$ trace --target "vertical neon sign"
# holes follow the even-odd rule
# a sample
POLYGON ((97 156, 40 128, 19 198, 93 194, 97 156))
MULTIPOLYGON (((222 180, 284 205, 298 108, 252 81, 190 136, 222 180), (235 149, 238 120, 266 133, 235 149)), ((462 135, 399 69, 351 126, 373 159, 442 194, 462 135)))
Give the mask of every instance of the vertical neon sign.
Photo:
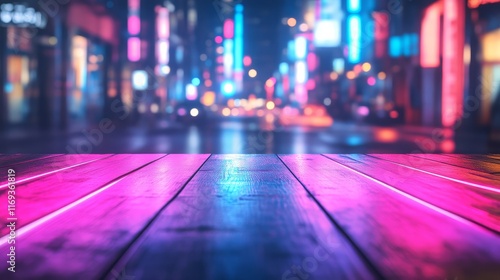
POLYGON ((421 66, 425 68, 434 68, 439 67, 440 63, 440 47, 441 29, 440 27, 441 15, 443 11, 443 5, 441 1, 431 5, 425 10, 423 19, 422 20, 420 50, 421 51, 420 62, 421 66))
POLYGON ((231 39, 225 39, 223 44, 224 48, 223 62, 224 66, 224 74, 226 79, 231 79, 233 75, 234 58, 233 54, 234 46, 234 41, 231 39))
POLYGON ((348 24, 348 30, 349 28, 348 35, 349 33, 348 42, 349 47, 348 56, 348 61, 352 63, 360 63, 360 52, 361 30, 361 20, 359 15, 350 15, 347 20, 348 24))
POLYGON ((317 9, 316 13, 318 20, 315 25, 314 30, 314 42, 316 46, 321 47, 338 47, 341 43, 341 19, 343 15, 342 13, 340 0, 317 0, 316 5, 317 9))
POLYGON ((307 103, 308 97, 308 92, 306 87, 306 83, 308 79, 308 71, 307 64, 306 60, 308 55, 308 41, 306 37, 302 34, 295 38, 295 55, 296 59, 295 66, 295 97, 297 101, 301 104, 307 103))
POLYGON ((156 23, 157 37, 158 39, 156 47, 157 57, 160 68, 169 64, 169 37, 170 33, 169 20, 169 13, 168 9, 160 6, 157 10, 157 18, 156 23))
POLYGON ((233 39, 234 35, 234 21, 231 19, 226 19, 224 23, 223 32, 224 38, 229 39, 233 39))
POLYGON ((442 124, 446 127, 453 126, 456 121, 461 118, 462 112, 464 83, 463 79, 464 69, 463 51, 465 42, 464 34, 465 26, 465 7, 462 0, 444 0, 443 5, 443 73, 442 96, 442 124))
POLYGON ((360 12, 361 6, 361 0, 348 0, 347 3, 347 8, 348 12, 352 13, 356 13, 360 12))
POLYGON ((237 92, 241 92, 243 89, 243 46, 244 24, 244 19, 243 14, 244 8, 242 4, 237 4, 235 7, 234 26, 235 30, 234 31, 234 57, 235 83, 237 92))
POLYGON ((139 37, 141 28, 140 11, 140 0, 129 0, 128 3, 129 14, 127 23, 128 27, 128 32, 130 36, 128 40, 128 59, 134 62, 140 60, 141 56, 141 45, 139 37))

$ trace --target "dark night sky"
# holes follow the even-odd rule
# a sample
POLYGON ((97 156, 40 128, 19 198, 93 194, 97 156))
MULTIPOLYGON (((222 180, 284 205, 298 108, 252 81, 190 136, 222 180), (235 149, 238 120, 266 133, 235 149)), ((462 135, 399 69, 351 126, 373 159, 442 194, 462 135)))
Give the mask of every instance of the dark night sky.
MULTIPOLYGON (((243 0, 242 2, 245 8, 244 14, 245 18, 245 55, 250 55, 253 60, 253 65, 259 73, 259 78, 267 80, 277 68, 280 62, 282 49, 286 44, 285 39, 290 39, 286 36, 282 36, 283 31, 282 18, 288 16, 285 10, 296 10, 288 4, 294 3, 294 0, 243 0), (289 6, 284 6, 286 2, 289 6)), ((213 0, 198 0, 199 21, 198 30, 200 42, 204 42, 208 39, 213 40, 215 27, 222 26, 222 21, 219 16, 213 0)))

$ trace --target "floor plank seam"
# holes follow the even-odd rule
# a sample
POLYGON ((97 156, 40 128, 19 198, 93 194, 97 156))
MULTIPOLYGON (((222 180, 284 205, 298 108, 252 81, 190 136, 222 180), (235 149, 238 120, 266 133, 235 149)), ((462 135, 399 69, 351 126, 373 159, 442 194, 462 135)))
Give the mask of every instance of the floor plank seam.
POLYGON ((45 160, 47 159, 51 159, 57 157, 63 156, 65 154, 55 154, 53 155, 49 155, 44 157, 27 160, 19 161, 20 162, 11 163, 4 165, 0 166, 0 168, 12 167, 18 165, 27 163, 31 163, 37 161, 45 160))
MULTIPOLYGON (((77 167, 85 165, 96 162, 97 161, 107 159, 111 157, 116 156, 114 154, 109 156, 101 158, 94 159, 89 161, 83 162, 69 166, 51 171, 40 174, 35 175, 27 178, 21 179, 16 181, 18 184, 30 181, 50 175, 63 171, 77 167)), ((7 188, 8 184, 2 184, 4 185, 0 185, 0 190, 4 188, 7 188)))
MULTIPOLYGON (((25 225, 18 228, 16 234, 17 238, 18 237, 25 234, 33 229, 54 218, 65 212, 65 211, 59 212, 63 209, 91 195, 96 193, 96 194, 100 193, 103 188, 106 189, 120 181, 131 174, 149 165, 167 156, 168 155, 164 155, 164 156, 149 162, 134 169, 122 175, 117 177, 110 181, 105 183, 100 187, 90 193, 89 193, 58 209, 25 225)), ((0 238, 0 246, 7 242, 8 235, 5 235, 0 238)), ((75 205, 75 206, 79 204, 84 201, 81 202, 75 205)))
POLYGON ((413 170, 436 177, 453 182, 464 185, 480 189, 497 193, 500 193, 500 189, 495 188, 483 185, 465 181, 463 180, 457 179, 444 175, 442 175, 428 171, 418 168, 403 164, 390 160, 381 158, 371 155, 365 155, 382 161, 383 161, 399 166, 407 168, 413 170))
POLYGON ((114 279, 112 275, 117 272, 115 268, 118 268, 119 272, 121 272, 129 256, 133 254, 143 241, 142 239, 146 237, 148 232, 156 221, 164 211, 181 193, 185 188, 208 161, 212 157, 211 153, 207 158, 196 170, 188 179, 171 199, 170 199, 160 208, 146 224, 136 235, 120 252, 118 257, 111 264, 108 268, 104 270, 103 277, 100 279, 114 279))
POLYGON ((279 155, 276 154, 276 156, 283 164, 292 175, 306 191, 316 204, 326 216, 332 223, 333 225, 341 234, 354 249, 363 262, 367 267, 374 275, 378 279, 385 279, 385 278, 375 265, 354 240, 342 227, 319 201, 310 191, 305 185, 286 164, 279 155))
POLYGON ((338 162, 331 158, 325 155, 322 155, 333 162, 345 168, 361 175, 397 193, 417 203, 452 219, 468 224, 468 225, 477 227, 496 236, 500 236, 500 232, 486 226, 470 219, 461 215, 455 213, 444 209, 438 206, 419 198, 412 195, 394 186, 390 185, 371 176, 355 169, 338 162))
MULTIPOLYGON (((455 167, 471 169, 466 167, 454 164, 444 161, 442 161, 425 157, 420 156, 418 156, 422 154, 406 154, 409 156, 432 161, 439 163, 444 164, 455 167)), ((495 174, 495 172, 480 171, 488 174, 495 174)), ((423 154, 426 155, 443 155, 441 154, 423 154)), ((478 171, 477 169, 476 171, 478 171)), ((498 173, 500 173, 499 171, 498 173)))

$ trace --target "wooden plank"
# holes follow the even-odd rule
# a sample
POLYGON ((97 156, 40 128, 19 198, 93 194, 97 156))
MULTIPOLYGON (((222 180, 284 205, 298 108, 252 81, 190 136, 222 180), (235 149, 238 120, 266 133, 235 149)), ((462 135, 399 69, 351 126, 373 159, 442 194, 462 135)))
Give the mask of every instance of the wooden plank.
POLYGON ((414 157, 409 155, 399 154, 372 154, 368 156, 382 159, 426 172, 457 179, 466 182, 482 185, 498 186, 499 184, 500 176, 475 170, 447 164, 420 157, 414 157))
POLYGON ((459 157, 451 157, 446 155, 436 154, 410 154, 410 156, 418 157, 427 159, 446 164, 483 172, 490 174, 494 174, 500 172, 500 166, 494 163, 487 162, 476 160, 466 159, 459 157))
POLYGON ((474 162, 485 162, 498 165, 500 166, 500 160, 490 156, 481 154, 444 154, 445 156, 455 158, 464 159, 468 159, 474 162))
MULTIPOLYGON (((16 184, 16 205, 18 205, 16 210, 19 220, 17 223, 19 228, 43 217, 71 203, 88 194, 119 177, 164 155, 150 155, 117 155, 94 162, 93 163, 66 170, 24 183, 16 184)), ((0 190, 0 209, 7 209, 8 197, 7 189, 5 188, 0 190)), ((3 227, 0 231, 0 236, 4 236, 8 232, 7 228, 3 227)), ((6 212, 0 214, 3 219, 6 212)), ((89 155, 90 159, 94 157, 89 155)))
POLYGON ((498 154, 491 154, 487 155, 488 157, 493 158, 499 160, 500 160, 500 155, 498 154))
MULTIPOLYGON (((16 180, 18 183, 31 181, 39 178, 63 171, 69 170, 83 165, 91 163, 97 160, 106 158, 113 155, 92 155, 72 154, 55 157, 46 158, 39 161, 33 161, 22 163, 11 168, 15 170, 16 176, 16 180)), ((7 179, 8 175, 6 171, 0 174, 0 190, 7 188, 7 179)), ((6 170, 11 167, 1 168, 6 170)))
MULTIPOLYGON (((350 244, 275 155, 226 155, 212 156, 176 199, 165 209, 137 243, 124 256, 112 270, 116 273, 122 272, 142 279, 300 279, 370 279, 374 276, 350 244)), ((114 278, 110 272, 108 279, 114 278)))
POLYGON ((386 278, 393 279, 498 279, 500 275, 500 237, 476 225, 404 193, 320 155, 290 155, 281 157, 285 163, 329 213, 345 230, 375 264, 386 278))
MULTIPOLYGON (((381 159, 365 155, 350 155, 358 162, 354 163, 345 160, 337 155, 327 155, 329 158, 385 183, 395 187, 404 192, 445 210, 453 213, 479 224, 495 232, 500 233, 500 212, 498 208, 500 196, 500 183, 489 179, 484 185, 474 184, 469 182, 470 176, 463 181, 452 181, 453 178, 439 177, 426 173, 420 172, 414 169, 381 159)), ((399 156, 393 156, 389 158, 396 158, 399 156)), ((448 169, 452 166, 444 166, 448 169)))
MULTIPOLYGON (((33 230, 25 232, 18 238, 17 249, 20 255, 16 264, 19 270, 15 275, 20 279, 101 279, 103 275, 120 255, 141 232, 155 215, 176 195, 181 188, 203 163, 209 155, 168 155, 128 175, 119 181, 99 189, 99 193, 79 203, 46 221, 33 230)), ((6 262, 1 262, 0 267, 0 280, 12 275, 6 269, 6 262)), ((79 185, 82 189, 88 186, 84 181, 86 175, 79 172, 74 174, 75 179, 81 178, 79 185)), ((126 164, 127 159, 122 159, 122 164, 126 164)), ((133 157, 139 158, 144 156, 137 155, 133 157)), ((0 249, 4 252, 5 244, 0 249)))
POLYGON ((17 165, 24 163, 36 161, 44 159, 53 157, 62 156, 62 154, 16 154, 14 155, 0 155, 0 168, 4 167, 9 168, 11 168, 17 165))

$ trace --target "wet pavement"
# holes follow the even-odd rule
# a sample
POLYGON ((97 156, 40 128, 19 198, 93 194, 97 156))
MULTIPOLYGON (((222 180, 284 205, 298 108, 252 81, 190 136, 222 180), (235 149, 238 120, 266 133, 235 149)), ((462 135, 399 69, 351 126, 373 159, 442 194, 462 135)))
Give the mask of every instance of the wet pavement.
POLYGON ((0 140, 0 153, 181 153, 263 154, 270 153, 294 154, 315 153, 439 153, 443 152, 476 153, 498 152, 498 146, 487 143, 487 136, 478 133, 458 134, 452 130, 402 126, 398 127, 376 127, 363 124, 349 123, 336 123, 330 128, 286 127, 264 125, 257 120, 228 120, 216 121, 199 125, 186 125, 169 122, 141 123, 125 128, 112 127, 113 129, 103 130, 99 128, 75 128, 70 132, 16 131, 18 132, 2 133, 0 140))

